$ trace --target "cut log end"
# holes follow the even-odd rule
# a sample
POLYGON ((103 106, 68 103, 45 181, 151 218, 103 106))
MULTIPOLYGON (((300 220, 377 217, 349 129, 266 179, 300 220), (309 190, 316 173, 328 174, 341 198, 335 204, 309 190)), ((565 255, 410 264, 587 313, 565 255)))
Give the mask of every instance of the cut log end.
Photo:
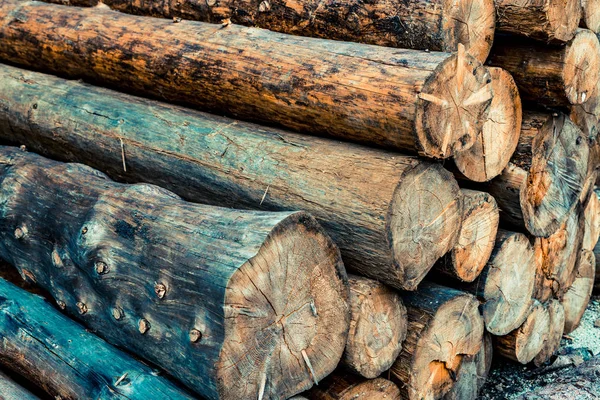
POLYGON ((344 364, 352 370, 366 378, 375 378, 390 368, 402 349, 402 343, 406 337, 407 325, 406 309, 398 293, 378 282, 370 279, 351 275, 349 278, 351 315, 350 330, 343 360, 344 364))
POLYGON ((445 47, 442 50, 448 52, 453 52, 457 50, 459 44, 464 45, 467 52, 482 62, 487 58, 491 49, 495 30, 495 10, 493 0, 465 0, 461 1, 447 0, 443 4, 443 18, 442 22, 445 47))
POLYGON ((463 45, 458 45, 458 52, 441 63, 427 80, 424 85, 417 104, 416 134, 423 154, 429 157, 440 158, 447 158, 459 151, 465 150, 473 146, 488 114, 493 95, 490 75, 486 68, 476 59, 472 55, 467 54, 463 45))
POLYGON ((523 323, 531 307, 531 300, 534 290, 536 266, 534 260, 534 251, 527 237, 520 233, 499 231, 497 243, 492 256, 486 268, 482 310, 483 317, 488 331, 495 335, 505 335, 517 328, 523 323))
MULTIPOLYGON (((565 86, 565 92, 568 100, 573 104, 581 104, 586 102, 593 94, 600 75, 600 43, 594 33, 588 30, 580 29, 571 42, 567 45, 565 61, 562 74, 565 86)), ((561 9, 560 14, 566 14, 565 10, 561 9)))
POLYGON ((584 223, 584 234, 583 238, 582 249, 592 251, 597 244, 600 232, 600 200, 598 196, 599 192, 592 192, 583 213, 584 223))
POLYGON ((552 41, 566 42, 572 39, 578 27, 581 15, 581 0, 547 0, 545 6, 547 7, 546 12, 547 14, 548 26, 544 28, 547 30, 548 34, 547 40, 552 41))
POLYGON ((558 351, 564 330, 565 324, 565 312, 563 307, 559 301, 555 299, 553 299, 545 305, 546 309, 548 310, 550 326, 549 333, 540 352, 535 357, 533 361, 534 364, 539 367, 543 365, 551 359, 554 354, 558 351))
POLYGON ((517 146, 521 129, 522 115, 521 101, 517 87, 511 75, 507 72, 499 68, 488 68, 491 73, 493 97, 487 119, 482 128, 478 133, 478 138, 470 148, 456 153, 454 157, 455 164, 461 173, 471 180, 479 182, 487 181, 499 175, 507 165, 517 146))
POLYGON ((581 104, 571 105, 570 119, 577 125, 588 138, 590 145, 597 145, 600 117, 600 82, 599 80, 594 91, 590 97, 585 103, 581 104))
MULTIPOLYGON (((227 388, 219 388, 220 393, 227 393, 230 398, 258 398, 260 392, 264 393, 264 398, 281 397, 286 398, 309 388, 333 371, 341 358, 346 342, 349 323, 349 314, 347 281, 339 253, 329 238, 323 234, 314 219, 303 213, 295 213, 276 226, 256 255, 241 267, 232 277, 226 290, 225 307, 225 339, 217 369, 218 381, 227 388)), ((210 332, 203 332, 202 340, 210 340, 210 332)))
POLYGON ((407 290, 414 290, 436 261, 450 250, 456 244, 462 221, 462 196, 459 188, 451 173, 438 164, 422 164, 404 173, 395 192, 389 212, 389 237, 400 283, 397 288, 407 290))
POLYGON ((595 274, 595 257, 593 252, 586 250, 581 250, 578 262, 576 278, 570 288, 562 297, 561 302, 564 308, 565 316, 565 325, 564 334, 570 333, 578 327, 588 304, 593 290, 595 274))
POLYGON ((398 400, 402 399, 400 391, 396 384, 384 378, 367 379, 338 371, 336 371, 325 379, 319 386, 316 386, 306 393, 311 400, 343 400, 374 399, 398 400))
POLYGON ((581 22, 580 26, 584 27, 596 33, 600 33, 600 0, 581 0, 582 12, 581 22))

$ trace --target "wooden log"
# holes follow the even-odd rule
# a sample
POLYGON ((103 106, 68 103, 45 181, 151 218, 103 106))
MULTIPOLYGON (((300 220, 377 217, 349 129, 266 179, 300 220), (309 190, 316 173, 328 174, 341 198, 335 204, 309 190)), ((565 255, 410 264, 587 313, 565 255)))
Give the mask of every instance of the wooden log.
POLYGON ((596 0, 581 0, 581 11, 582 9, 580 24, 581 27, 586 28, 596 33, 600 33, 600 1, 596 0))
POLYGON ((535 301, 525 322, 517 329, 504 336, 499 336, 495 338, 495 353, 522 364, 527 364, 533 360, 541 351, 550 331, 550 319, 548 311, 543 305, 536 300, 535 301))
POLYGON ((565 310, 561 303, 557 299, 552 299, 548 302, 544 306, 548 312, 549 318, 549 333, 539 353, 534 357, 533 362, 535 366, 540 367, 547 363, 558 351, 560 347, 560 343, 564 332, 565 322, 565 310))
MULTIPOLYGON (((102 2, 115 10, 131 14, 220 23, 227 19, 236 24, 259 27, 274 31, 298 35, 365 43, 390 47, 451 52, 456 51, 459 43, 464 44, 468 52, 483 62, 487 57, 493 41, 495 22, 494 0, 464 0, 457 2, 435 0, 407 2, 400 7, 396 3, 389 1, 363 3, 352 0, 319 3, 314 1, 239 1, 227 0, 203 2, 196 0, 143 1, 107 0, 102 2)), ((88 5, 92 0, 70 0, 71 5, 88 5)))
POLYGON ((578 261, 576 278, 570 288, 560 299, 565 311, 565 326, 564 333, 568 334, 575 330, 579 325, 589 302, 593 290, 596 264, 594 253, 587 250, 581 250, 578 261))
POLYGON ((481 182, 486 182, 499 175, 509 162, 518 144, 522 121, 522 107, 518 89, 511 75, 502 69, 490 67, 491 83, 494 96, 491 103, 489 113, 478 138, 469 149, 454 154, 454 162, 458 169, 472 181, 481 182))
POLYGON ((350 288, 350 307, 351 311, 350 328, 342 363, 352 371, 366 378, 374 379, 390 368, 402 349, 402 343, 406 337, 407 323, 406 309, 401 298, 397 292, 374 280, 350 274, 349 278, 350 288))
POLYGON ((0 58, 27 67, 43 69, 71 78, 85 78, 111 86, 173 102, 184 103, 205 110, 278 125, 306 133, 324 135, 436 157, 446 158, 473 145, 488 113, 493 94, 488 70, 460 45, 457 54, 403 50, 321 39, 297 37, 233 24, 225 26, 189 21, 175 22, 168 20, 133 16, 102 8, 76 8, 31 1, 5 0, 0 8, 0 58), (39 42, 45 43, 44 51, 40 53, 39 42))
MULTIPOLYGON (((90 398, 133 399, 163 398, 168 399, 193 399, 155 371, 105 342, 62 314, 40 297, 20 289, 0 278, 0 333, 2 337, 0 344, 0 362, 6 367, 18 372, 54 397, 69 400, 74 400, 90 398)), ((0 395, 5 393, 0 388, 0 395)))
MULTIPOLYGON (((523 100, 529 101, 550 106, 567 106, 584 103, 590 98, 594 90, 600 74, 600 44, 595 34, 589 30, 579 29, 574 37, 563 46, 550 46, 521 38, 517 39, 510 37, 497 36, 488 61, 490 65, 502 68, 511 73, 520 90, 520 94, 523 100)), ((567 13, 561 9, 561 13, 567 13)))
POLYGON ((127 349, 156 364, 207 399, 287 398, 309 388, 334 370, 343 353, 349 325, 348 284, 339 252, 312 217, 302 212, 264 212, 244 211, 187 203, 172 193, 150 184, 127 185, 112 182, 102 173, 80 164, 65 164, 3 146, 0 150, 0 195, 4 202, 0 215, 0 256, 16 266, 24 278, 35 281, 50 292, 62 308, 112 343, 127 349))
POLYGON ((588 137, 590 139, 597 142, 599 130, 600 116, 600 83, 597 83, 590 98, 584 104, 575 104, 570 107, 570 118, 588 137))
POLYGON ((424 281, 416 292, 407 293, 403 298, 408 311, 408 334, 399 357, 390 370, 390 379, 398 384, 404 398, 408 399, 439 398, 448 392, 453 386, 463 358, 478 353, 482 344, 484 327, 478 308, 479 303, 475 297, 466 293, 424 281))
POLYGON ((571 40, 576 33, 581 14, 581 5, 580 0, 567 0, 563 1, 553 0, 538 0, 525 2, 520 0, 495 0, 497 15, 496 28, 500 31, 548 42, 565 42, 571 40))
POLYGON ((24 388, 9 377, 4 372, 0 371, 0 398, 4 400, 39 400, 39 398, 24 388))
POLYGON ((435 271, 440 274, 466 282, 471 282, 477 278, 490 258, 493 250, 499 222, 499 210, 495 199, 488 193, 466 189, 462 189, 463 199, 463 219, 457 243, 449 254, 439 261, 435 266, 435 271))
POLYGON ((341 249, 346 266, 356 272, 401 289, 413 290, 437 260, 455 246, 462 219, 461 193, 455 180, 442 166, 425 162, 416 158, 257 126, 141 99, 102 89, 10 67, 0 66, 1 91, 0 126, 4 140, 27 145, 32 149, 62 160, 77 161, 103 170, 113 177, 131 182, 151 182, 171 190, 188 200, 227 207, 272 210, 305 210, 316 216, 341 249))
POLYGON ((584 191, 590 167, 590 151, 586 137, 576 125, 564 114, 550 114, 531 112, 525 112, 519 143, 509 165, 498 178, 484 188, 496 199, 501 210, 501 221, 513 229, 529 231, 534 236, 547 237, 557 231, 577 205, 584 191))
POLYGON ((593 290, 594 293, 600 293, 600 242, 599 240, 593 250, 595 262, 595 276, 593 290))
POLYGON ((479 352, 473 356, 467 356, 462 359, 461 365, 456 378, 456 383, 446 395, 444 395, 443 400, 466 400, 470 399, 474 400, 478 398, 479 393, 485 382, 491 368, 493 350, 492 339, 490 333, 484 333, 482 346, 479 352))
POLYGON ((492 254, 487 264, 477 279, 469 284, 462 284, 461 288, 475 295, 482 301, 481 310, 487 331, 495 335, 505 335, 517 328, 524 322, 530 310, 535 280, 535 268, 534 251, 526 235, 499 229, 492 254))
POLYGON ((593 251, 599 238, 600 232, 600 191, 596 190, 590 197, 583 211, 584 231, 582 249, 593 251))
POLYGON ((386 379, 380 377, 373 379, 367 379, 350 374, 341 372, 337 372, 327 377, 318 385, 310 389, 306 394, 311 400, 358 400, 379 399, 402 400, 399 388, 392 382, 386 379))

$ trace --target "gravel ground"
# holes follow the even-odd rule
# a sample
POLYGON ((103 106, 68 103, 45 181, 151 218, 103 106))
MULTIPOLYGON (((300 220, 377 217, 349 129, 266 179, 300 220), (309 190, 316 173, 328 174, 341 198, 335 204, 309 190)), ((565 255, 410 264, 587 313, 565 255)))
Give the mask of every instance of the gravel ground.
MULTIPOLYGON (((481 392, 479 400, 513 400, 534 389, 545 386, 563 374, 566 368, 572 368, 572 365, 578 365, 600 354, 600 296, 595 296, 590 303, 579 327, 567 337, 563 337, 558 357, 547 367, 537 368, 530 366, 526 366, 500 358, 495 359, 488 379, 481 392), (561 369, 560 365, 568 365, 561 369)), ((596 383, 600 386, 600 382, 596 383)))

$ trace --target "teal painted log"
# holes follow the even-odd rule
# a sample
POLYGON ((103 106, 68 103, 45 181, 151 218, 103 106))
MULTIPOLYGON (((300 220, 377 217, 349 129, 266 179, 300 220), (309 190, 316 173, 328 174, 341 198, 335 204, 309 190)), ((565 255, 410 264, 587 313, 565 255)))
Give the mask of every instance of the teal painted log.
POLYGON ((302 209, 314 215, 340 247, 347 268, 400 289, 414 290, 436 260, 455 246, 462 221, 462 201, 460 191, 452 175, 440 165, 426 162, 417 158, 351 144, 291 133, 188 110, 38 73, 0 65, 0 129, 5 140, 62 160, 81 162, 107 172, 113 178, 133 182, 150 182, 171 190, 188 200, 221 206, 278 211, 302 209))
POLYGON ((338 249, 311 216, 302 212, 240 211, 185 202, 172 193, 150 184, 127 185, 115 183, 99 172, 81 164, 64 164, 10 147, 0 147, 0 256, 17 267, 24 278, 35 281, 57 299, 57 304, 109 342, 127 349, 159 366, 207 399, 257 399, 264 392, 264 399, 284 399, 305 390, 334 370, 342 356, 349 328, 348 283, 338 249))
MULTIPOLYGON (((160 376, 158 372, 135 360, 130 356, 108 344, 98 337, 86 331, 83 327, 62 314, 40 297, 17 287, 0 278, 0 362, 9 368, 15 370, 41 387, 51 395, 64 400, 97 399, 111 399, 136 400, 159 399, 181 400, 193 398, 166 379, 160 376)), ((5 386, 0 382, 0 399, 5 386)), ((36 397, 15 397, 22 400, 36 397)))
POLYGON ((15 382, 9 377, 0 370, 0 400, 39 400, 39 398, 31 393, 27 390, 15 382))

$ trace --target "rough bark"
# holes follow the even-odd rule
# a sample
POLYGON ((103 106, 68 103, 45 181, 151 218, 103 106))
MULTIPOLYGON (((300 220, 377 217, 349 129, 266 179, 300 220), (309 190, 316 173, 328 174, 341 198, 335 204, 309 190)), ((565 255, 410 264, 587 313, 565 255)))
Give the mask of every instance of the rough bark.
POLYGON ((342 362, 347 367, 354 372, 366 378, 374 379, 390 368, 402 349, 402 343, 406 337, 407 323, 406 309, 399 294, 381 283, 367 278, 351 275, 349 279, 350 287, 350 307, 351 311, 350 328, 342 362))
POLYGON ((39 400, 39 398, 15 382, 9 377, 0 370, 0 397, 4 400, 39 400))
POLYGON ((440 398, 452 389, 463 358, 477 354, 481 348, 484 328, 482 319, 478 310, 479 303, 475 297, 466 293, 424 281, 417 292, 406 294, 403 298, 408 311, 408 333, 402 351, 390 371, 391 380, 397 382, 405 399, 440 398))
MULTIPOLYGON (((6 367, 18 372, 53 396, 67 400, 110 398, 127 400, 155 398, 176 399, 193 399, 154 370, 153 370, 88 332, 81 326, 62 314, 40 297, 20 289, 4 280, 0 279, 0 362, 6 367)), ((0 383, 0 395, 4 394, 0 383)))
MULTIPOLYGON (((554 46, 527 40, 523 38, 514 38, 506 36, 497 36, 488 61, 491 65, 503 68, 512 74, 519 88, 522 99, 540 104, 551 106, 567 106, 584 103, 592 96, 600 73, 600 44, 595 34, 589 30, 579 29, 573 39, 569 40, 566 45, 554 46)), ((566 14, 565 9, 560 12, 566 14)))
POLYGON ((490 258, 493 250, 499 222, 499 210, 495 199, 488 193, 466 189, 462 189, 463 199, 463 219, 457 243, 448 255, 439 261, 435 266, 435 271, 440 274, 466 282, 471 282, 477 278, 490 258))
POLYGON ((127 15, 104 8, 82 8, 16 0, 4 0, 0 9, 0 58, 26 67, 47 70, 70 78, 85 78, 111 86, 173 102, 182 103, 216 113, 283 126, 293 130, 340 138, 443 158, 472 146, 487 116, 493 94, 488 70, 460 46, 457 54, 425 52, 293 36, 232 24, 225 26, 189 21, 174 23, 168 20, 127 15))
POLYGON ((495 352, 500 355, 522 364, 527 364, 532 361, 535 357, 541 351, 550 331, 550 317, 547 309, 540 303, 534 299, 534 303, 527 318, 523 324, 517 329, 504 336, 495 337, 495 352))
POLYGON ((582 9, 580 24, 581 27, 586 28, 596 33, 600 33, 600 1, 596 0, 581 0, 581 11, 582 9))
POLYGON ((449 172, 438 165, 394 153, 374 150, 355 145, 280 131, 137 98, 71 81, 0 65, 2 88, 0 95, 0 128, 4 139, 59 159, 81 162, 109 173, 111 177, 133 182, 150 182, 171 190, 188 200, 227 207, 272 210, 306 210, 315 216, 341 248, 346 267, 397 288, 413 290, 437 260, 455 245, 462 220, 462 203, 460 190, 449 172))
POLYGON ((600 191, 596 190, 590 197, 583 211, 584 229, 584 234, 583 238, 582 249, 593 251, 599 238, 600 232, 600 191))
POLYGON ((562 296, 561 300, 565 313, 565 325, 564 334, 570 333, 578 327, 588 304, 593 290, 595 274, 595 257, 593 252, 585 250, 581 250, 578 261, 576 278, 567 292, 562 296))
POLYGON ((578 26, 581 14, 581 5, 580 0, 535 0, 531 1, 515 0, 494 0, 497 12, 497 30, 517 35, 544 41, 565 42, 571 40, 575 34, 578 26))
POLYGON ((368 400, 373 399, 400 400, 402 399, 400 391, 394 383, 386 379, 380 377, 373 379, 367 379, 339 371, 332 374, 317 386, 315 386, 305 394, 312 400, 368 400))
POLYGON ((171 192, 148 184, 129 185, 112 182, 104 174, 80 164, 65 164, 10 148, 0 148, 0 195, 4 202, 0 214, 0 256, 17 267, 24 278, 35 281, 50 292, 60 306, 113 344, 123 347, 160 366, 204 397, 211 399, 257 398, 262 391, 267 398, 286 398, 305 390, 334 370, 343 353, 349 325, 348 285, 339 251, 313 218, 302 212, 264 212, 244 211, 187 203, 171 192))
POLYGON ((549 327, 550 325, 549 333, 543 344, 543 346, 539 353, 534 358, 533 362, 537 367, 541 367, 551 359, 558 351, 560 347, 560 343, 564 332, 565 324, 565 313, 564 308, 560 302, 556 299, 552 299, 543 306, 548 310, 549 318, 549 327))

